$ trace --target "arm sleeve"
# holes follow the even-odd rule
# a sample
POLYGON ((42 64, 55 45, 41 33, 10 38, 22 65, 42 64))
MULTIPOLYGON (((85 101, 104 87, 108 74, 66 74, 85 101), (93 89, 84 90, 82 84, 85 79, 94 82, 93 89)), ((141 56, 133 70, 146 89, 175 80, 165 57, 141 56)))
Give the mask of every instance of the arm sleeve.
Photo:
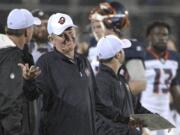
POLYGON ((10 52, 6 51, 3 55, 0 53, 0 99, 0 123, 3 128, 5 134, 6 133, 9 135, 13 135, 17 134, 17 129, 20 129, 22 125, 21 126, 22 118, 21 109, 22 103, 20 98, 23 92, 22 89, 23 85, 23 81, 22 74, 20 67, 18 67, 17 63, 19 63, 21 59, 21 57, 19 57, 20 53, 18 52, 17 54, 16 48, 8 48, 11 49, 10 52))
MULTIPOLYGON (((21 71, 19 67, 17 65, 19 59, 18 58, 20 57, 16 56, 13 57, 9 54, 11 56, 7 56, 7 60, 5 57, 4 60, 5 61, 0 61, 0 119, 2 119, 11 113, 15 110, 16 110, 16 105, 18 104, 16 98, 18 96, 21 94, 22 94, 22 87, 23 81, 21 71)), ((8 54, 9 53, 5 54, 8 55, 8 54)), ((3 57, 2 54, 1 56, 3 57)))
POLYGON ((112 94, 111 94, 114 89, 111 82, 106 80, 107 81, 103 81, 98 79, 97 80, 98 89, 96 95, 97 93, 97 97, 98 99, 96 101, 96 110, 104 116, 108 118, 114 120, 112 121, 117 122, 127 123, 129 122, 129 118, 128 116, 126 117, 127 116, 122 116, 120 111, 117 107, 116 108, 113 104, 112 94))
POLYGON ((41 72, 41 74, 34 80, 24 80, 24 93, 27 99, 30 100, 36 99, 40 96, 39 95, 43 94, 47 94, 49 81, 48 79, 47 66, 45 62, 45 59, 41 58, 43 59, 40 58, 36 65, 37 66, 40 68, 41 72))
POLYGON ((141 104, 138 97, 134 97, 134 102, 135 100, 134 104, 135 102, 134 106, 134 110, 135 114, 153 114, 153 113, 141 105, 141 104))
POLYGON ((24 83, 23 88, 24 94, 28 100, 32 101, 33 100, 38 98, 40 94, 38 87, 37 89, 36 81, 34 80, 24 80, 24 83))
POLYGON ((41 72, 41 73, 36 79, 36 84, 39 90, 39 92, 45 95, 48 95, 49 93, 50 86, 53 85, 51 80, 50 77, 51 79, 50 74, 50 70, 48 68, 48 64, 46 58, 47 57, 42 57, 38 60, 36 65, 40 68, 41 72))
POLYGON ((145 81, 146 80, 145 77, 145 71, 144 66, 142 60, 138 59, 133 59, 129 60, 126 64, 126 67, 130 77, 130 80, 141 80, 145 81), (138 70, 138 75, 137 73, 138 70))
POLYGON ((125 61, 128 61, 132 59, 139 59, 143 61, 144 60, 144 56, 145 52, 144 54, 144 48, 142 43, 136 40, 131 40, 131 42, 132 46, 129 48, 124 49, 125 53, 125 61))
POLYGON ((180 62, 179 64, 180 60, 179 58, 178 63, 178 68, 176 73, 176 77, 172 80, 170 92, 172 96, 173 100, 172 105, 171 103, 171 108, 172 106, 176 108, 175 109, 180 113, 180 62))
POLYGON ((176 85, 180 85, 180 55, 177 56, 179 56, 178 59, 179 57, 178 62, 178 68, 177 69, 175 78, 172 80, 171 87, 176 85))

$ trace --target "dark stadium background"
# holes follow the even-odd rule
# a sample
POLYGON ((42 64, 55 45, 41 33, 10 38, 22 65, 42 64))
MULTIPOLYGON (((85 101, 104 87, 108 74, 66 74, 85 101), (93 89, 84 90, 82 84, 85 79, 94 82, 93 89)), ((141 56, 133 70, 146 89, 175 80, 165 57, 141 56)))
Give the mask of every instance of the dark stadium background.
MULTIPOLYGON (((162 20, 168 22, 172 28, 173 33, 171 34, 176 37, 178 49, 180 49, 179 45, 180 43, 179 34, 180 36, 180 10, 179 5, 180 7, 180 1, 178 0, 115 0, 124 4, 129 11, 130 20, 131 22, 130 26, 131 25, 130 29, 127 31, 126 30, 127 36, 131 37, 136 38, 144 42, 145 29, 148 23, 149 24, 151 21, 156 20, 162 20)), ((37 9, 35 8, 41 9, 45 11, 50 14, 54 12, 64 12, 70 14, 77 25, 79 26, 80 30, 80 36, 83 35, 82 38, 83 38, 87 36, 88 38, 90 31, 88 16, 89 11, 100 2, 103 0, 0 0, 0 32, 3 33, 6 20, 6 17, 9 11, 14 8, 26 8, 30 10, 37 9)))

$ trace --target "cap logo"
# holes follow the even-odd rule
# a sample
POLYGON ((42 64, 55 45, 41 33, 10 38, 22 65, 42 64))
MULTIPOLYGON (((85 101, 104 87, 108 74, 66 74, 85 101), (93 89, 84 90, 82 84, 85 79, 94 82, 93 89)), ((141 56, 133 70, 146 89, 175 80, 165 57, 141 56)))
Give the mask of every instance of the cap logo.
POLYGON ((61 25, 65 23, 65 18, 63 17, 61 17, 58 22, 58 23, 62 24, 61 25))

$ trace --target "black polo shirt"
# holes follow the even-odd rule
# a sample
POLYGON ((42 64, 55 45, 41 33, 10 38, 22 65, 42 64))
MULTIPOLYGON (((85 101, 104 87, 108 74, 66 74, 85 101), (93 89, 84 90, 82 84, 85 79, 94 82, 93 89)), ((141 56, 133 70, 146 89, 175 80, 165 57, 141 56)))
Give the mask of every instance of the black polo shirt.
POLYGON ((42 72, 41 74, 37 79, 37 86, 43 94, 43 111, 45 112, 45 116, 42 120, 43 127, 46 135, 95 135, 94 118, 94 110, 95 112, 94 103, 94 95, 95 85, 94 80, 93 73, 86 58, 76 55, 74 60, 72 60, 56 50, 48 53, 44 55, 38 60, 37 64, 40 68, 42 72))
POLYGON ((113 70, 109 67, 105 65, 101 64, 100 69, 96 77, 97 84, 98 88, 96 93, 97 93, 98 100, 96 100, 96 105, 97 115, 96 122, 97 134, 100 135, 140 135, 140 132, 135 129, 131 129, 128 125, 129 119, 130 114, 133 114, 134 112, 133 97, 128 86, 126 81, 123 76, 117 76, 113 70))

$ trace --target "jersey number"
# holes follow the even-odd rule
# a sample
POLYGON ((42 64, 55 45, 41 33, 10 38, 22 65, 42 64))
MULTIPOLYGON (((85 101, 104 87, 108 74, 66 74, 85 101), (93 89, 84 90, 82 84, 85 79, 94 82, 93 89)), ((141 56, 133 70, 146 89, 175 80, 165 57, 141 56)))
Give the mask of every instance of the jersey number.
MULTIPOLYGON (((166 87, 161 89, 163 93, 167 93, 169 89, 170 84, 172 79, 172 70, 168 69, 163 69, 164 74, 167 75, 167 79, 166 77, 163 81, 163 85, 164 83, 166 87)), ((161 70, 157 68, 155 70, 154 68, 155 74, 154 89, 154 93, 159 93, 160 87, 159 87, 161 76, 161 70)))

